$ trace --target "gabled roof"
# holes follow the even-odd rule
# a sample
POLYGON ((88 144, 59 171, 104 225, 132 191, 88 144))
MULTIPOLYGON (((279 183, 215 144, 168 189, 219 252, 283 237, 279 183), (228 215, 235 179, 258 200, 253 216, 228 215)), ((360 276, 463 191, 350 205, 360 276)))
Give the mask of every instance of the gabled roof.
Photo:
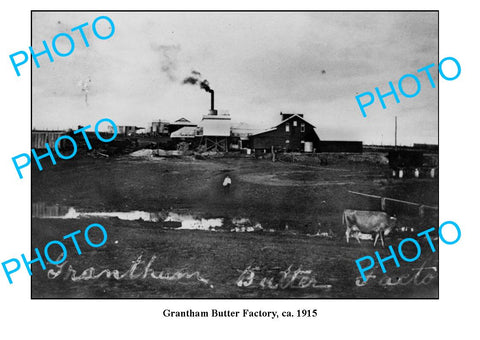
POLYGON ((277 129, 277 127, 274 127, 269 129, 256 133, 255 133, 250 136, 253 136, 269 132, 273 131, 277 129))
POLYGON ((313 128, 317 128, 302 117, 297 114, 295 114, 284 120, 275 126, 269 129, 253 134, 251 135, 253 136, 269 132, 276 130, 279 126, 288 121, 296 117, 297 118, 312 126, 313 128))
POLYGON ((181 118, 176 120, 175 122, 185 122, 189 123, 191 122, 187 119, 183 117, 181 118))
POLYGON ((307 121, 302 117, 297 114, 295 114, 286 119, 281 122, 274 127, 277 127, 282 124, 290 120, 295 117, 301 120, 302 120, 310 125, 315 128, 315 126, 307 121))
POLYGON ((169 125, 182 125, 191 126, 195 126, 197 125, 193 123, 187 119, 182 117, 171 124, 169 125))

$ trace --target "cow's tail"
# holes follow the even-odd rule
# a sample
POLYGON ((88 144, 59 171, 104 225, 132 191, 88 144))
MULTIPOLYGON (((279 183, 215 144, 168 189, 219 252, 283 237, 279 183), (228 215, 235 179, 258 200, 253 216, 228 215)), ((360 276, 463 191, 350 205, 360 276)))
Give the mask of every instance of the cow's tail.
POLYGON ((345 209, 342 215, 342 226, 346 226, 346 216, 345 216, 346 214, 345 209))

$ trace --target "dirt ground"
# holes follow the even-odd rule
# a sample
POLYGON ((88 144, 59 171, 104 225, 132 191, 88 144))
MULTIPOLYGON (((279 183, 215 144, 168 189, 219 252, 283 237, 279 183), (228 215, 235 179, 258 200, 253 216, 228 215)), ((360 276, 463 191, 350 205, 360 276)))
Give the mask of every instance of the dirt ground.
MULTIPOLYGON (((33 265, 32 297, 113 298, 403 298, 438 298, 438 251, 433 255, 426 241, 421 240, 422 256, 412 264, 400 261, 400 269, 392 261, 386 262, 387 274, 383 274, 377 263, 366 283, 361 282, 355 260, 366 255, 375 256, 372 241, 346 243, 341 218, 344 209, 380 210, 379 200, 364 198, 347 192, 356 191, 438 206, 438 179, 422 178, 392 179, 387 165, 338 160, 326 166, 308 165, 242 158, 222 158, 199 160, 192 158, 136 158, 123 156, 109 159, 73 159, 47 167, 41 172, 32 170, 32 202, 73 207, 78 211, 134 211, 190 213, 205 218, 224 218, 225 226, 216 231, 177 230, 162 222, 126 221, 114 218, 49 219, 32 218, 32 247, 42 249, 50 240, 62 240, 64 235, 79 229, 83 232, 77 236, 83 253, 78 256, 70 241, 63 241, 68 247, 67 262, 62 266, 49 264, 44 272, 38 264, 33 265), (92 248, 85 244, 83 231, 90 223, 101 223, 108 231, 108 242, 100 248, 92 248), (263 232, 245 233, 231 232, 233 218, 247 218, 263 227, 263 232), (232 178, 232 187, 225 191, 221 183, 227 174, 232 178), (331 230, 331 238, 312 235, 331 230)), ((417 209, 398 204, 387 204, 387 211, 397 215, 400 226, 414 228, 414 233, 395 233, 385 241, 396 249, 400 241, 428 228, 438 226, 438 217, 431 213, 420 219, 417 209)), ((405 248, 405 256, 414 257, 414 246, 405 248)), ((52 248, 52 259, 59 255, 58 249, 52 248)), ((387 256, 389 250, 380 250, 380 255, 387 256)))

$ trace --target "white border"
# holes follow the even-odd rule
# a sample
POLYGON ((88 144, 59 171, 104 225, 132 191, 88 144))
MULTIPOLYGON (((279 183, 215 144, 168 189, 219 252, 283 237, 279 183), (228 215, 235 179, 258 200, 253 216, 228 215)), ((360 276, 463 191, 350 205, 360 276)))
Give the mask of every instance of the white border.
POLYGON ((118 2, 103 2, 86 0, 81 2, 46 1, 1 2, 0 30, 2 35, 0 58, 3 115, 0 152, 3 223, 0 229, 0 260, 4 261, 30 249, 30 174, 20 181, 16 176, 10 157, 29 150, 30 138, 30 75, 24 67, 22 77, 15 77, 8 56, 13 52, 27 48, 30 43, 30 9, 306 9, 440 9, 440 58, 452 56, 458 59, 462 66, 462 76, 453 82, 440 81, 440 142, 441 148, 440 221, 455 220, 462 229, 462 239, 454 246, 442 245, 441 262, 440 300, 389 300, 385 301, 373 300, 288 300, 194 301, 184 300, 114 301, 30 300, 30 279, 25 270, 15 273, 15 285, 8 285, 5 279, 0 279, 2 338, 23 338, 27 336, 79 339, 92 338, 190 338, 238 339, 266 337, 270 339, 317 338, 343 338, 349 335, 358 338, 448 338, 471 339, 479 332, 474 326, 478 315, 476 310, 479 300, 477 288, 479 280, 475 253, 480 227, 477 216, 477 190, 478 148, 476 139, 478 135, 477 84, 479 78, 477 13, 475 2, 406 1, 391 3, 383 1, 338 1, 325 3, 309 1, 285 1, 263 2, 247 0, 240 2, 209 1, 155 2, 137 0, 120 7, 118 2), (314 319, 178 319, 166 320, 161 317, 161 311, 167 307, 174 309, 234 309, 295 310, 301 308, 316 308, 320 315, 314 319))

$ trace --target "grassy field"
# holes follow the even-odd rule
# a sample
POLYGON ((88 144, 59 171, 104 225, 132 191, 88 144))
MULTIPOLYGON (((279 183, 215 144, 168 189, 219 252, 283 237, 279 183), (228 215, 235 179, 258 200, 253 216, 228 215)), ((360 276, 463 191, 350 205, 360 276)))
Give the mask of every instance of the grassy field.
MULTIPOLYGON (((438 297, 438 252, 432 255, 426 242, 422 242, 423 251, 420 259, 412 263, 401 262, 401 267, 397 269, 391 261, 386 264, 388 271, 384 275, 378 266, 372 270, 372 277, 362 286, 354 260, 374 253, 371 241, 345 243, 341 218, 344 208, 379 210, 379 201, 349 194, 348 190, 358 191, 438 206, 438 180, 425 178, 400 180, 389 178, 389 166, 342 160, 330 162, 328 166, 309 165, 242 158, 223 158, 199 160, 193 158, 171 159, 122 157, 108 159, 83 159, 64 161, 41 172, 32 171, 32 202, 73 207, 78 211, 121 212, 137 210, 166 213, 172 212, 192 214, 204 218, 224 218, 224 226, 217 231, 175 230, 166 222, 126 221, 116 218, 32 219, 32 246, 40 249, 51 240, 60 240, 72 230, 83 230, 91 223, 101 223, 108 230, 108 242, 100 248, 90 248, 79 235, 83 255, 77 255, 73 247, 69 248, 67 262, 62 266, 48 265, 47 272, 33 264, 32 297, 84 297, 107 298, 123 297, 194 298, 267 298, 438 297), (230 232, 234 218, 247 218, 262 225, 264 232, 246 233, 230 232), (227 173, 232 179, 232 187, 227 192, 222 188, 222 181, 227 173), (313 237, 318 231, 325 232, 331 229, 333 238, 313 237)), ((386 205, 389 212, 397 214, 401 226, 414 227, 416 232, 438 225, 437 216, 418 217, 417 210, 401 206, 386 205)), ((407 234, 397 233, 386 241, 395 247, 407 234)), ((412 254, 414 249, 408 248, 405 255, 412 254)), ((380 254, 387 256, 388 251, 381 249, 380 254)))

